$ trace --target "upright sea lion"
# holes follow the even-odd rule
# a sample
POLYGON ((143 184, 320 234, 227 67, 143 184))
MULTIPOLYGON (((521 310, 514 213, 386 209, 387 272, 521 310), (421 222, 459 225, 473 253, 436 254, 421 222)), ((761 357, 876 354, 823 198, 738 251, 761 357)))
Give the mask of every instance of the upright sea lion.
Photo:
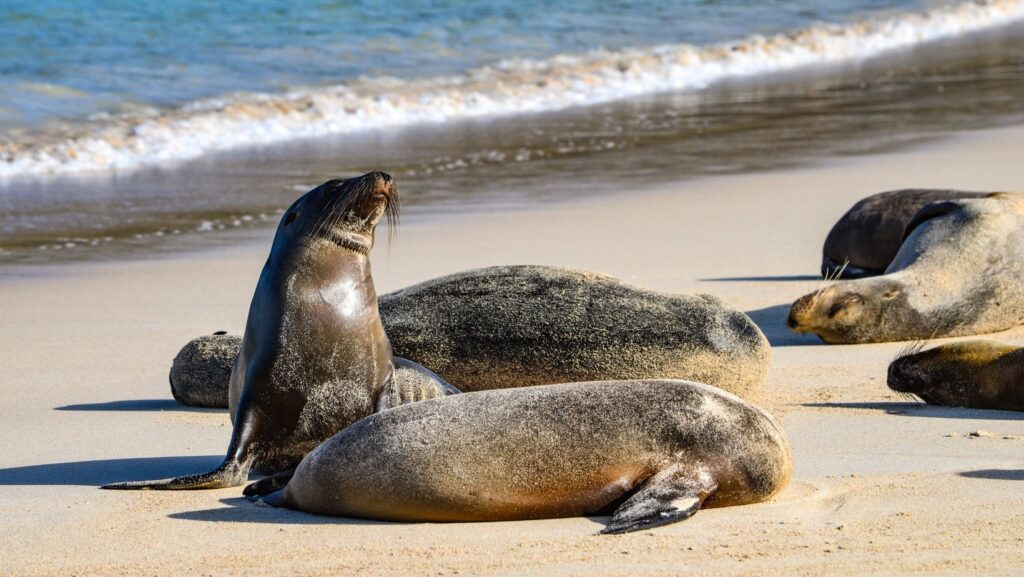
POLYGON ((499 266, 472 270, 431 280, 379 297, 382 322, 396 354, 427 366, 458 388, 471 391, 570 382, 640 378, 675 378, 704 382, 745 397, 764 382, 770 360, 770 347, 765 337, 749 317, 709 295, 690 296, 646 290, 602 274, 544 266, 499 266))
POLYGON ((838 220, 827 235, 823 248, 822 275, 827 278, 840 278, 849 279, 882 274, 892 261, 903 242, 906 225, 920 209, 933 202, 984 197, 991 193, 933 189, 901 189, 874 194, 857 202, 838 220))
POLYGON ((813 332, 829 343, 865 343, 980 334, 1002 330, 1024 323, 1024 194, 996 193, 986 197, 934 203, 923 208, 908 222, 906 239, 883 276, 838 282, 801 298, 793 304, 787 323, 793 332, 813 332))
MULTIPOLYGON (((229 406, 234 427, 224 464, 212 472, 167 480, 124 483, 105 486, 114 489, 193 489, 235 486, 243 483, 252 467, 273 472, 295 466, 309 451, 335 433, 379 408, 379 399, 386 399, 385 405, 402 403, 409 392, 420 397, 451 393, 451 387, 437 379, 429 395, 418 389, 390 390, 394 368, 392 351, 380 321, 368 255, 373 245, 376 225, 387 214, 392 230, 398 216, 398 196, 391 177, 378 171, 354 179, 329 181, 302 196, 284 213, 252 300, 240 352, 231 374, 229 406)), ((429 382, 437 376, 424 372, 429 382)))
POLYGON ((253 498, 261 494, 266 503, 314 513, 396 521, 443 522, 515 520, 590 515, 615 508, 611 521, 601 533, 621 533, 651 528, 689 518, 702 507, 740 505, 767 500, 786 485, 792 470, 791 455, 785 433, 777 421, 766 412, 716 388, 688 381, 608 381, 496 390, 428 400, 369 416, 339 433, 309 453, 291 477, 285 474, 249 485, 244 492, 253 498))
POLYGON ((889 367, 887 384, 893 391, 916 396, 930 404, 969 408, 1024 411, 1024 349, 992 340, 972 340, 942 345, 922 352, 915 346, 892 362, 889 367))

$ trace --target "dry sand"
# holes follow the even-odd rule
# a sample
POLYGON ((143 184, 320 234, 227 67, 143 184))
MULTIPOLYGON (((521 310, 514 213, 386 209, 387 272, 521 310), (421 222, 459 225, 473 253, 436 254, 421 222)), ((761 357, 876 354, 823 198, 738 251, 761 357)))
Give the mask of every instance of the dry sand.
MULTIPOLYGON (((815 287, 821 244, 830 225, 859 197, 885 189, 925 186, 1002 190, 1024 188, 1024 127, 961 136, 908 152, 841 160, 817 168, 709 179, 534 211, 502 212, 407 221, 389 256, 379 248, 373 258, 379 292, 463 269, 507 262, 562 265, 602 271, 659 290, 712 293, 752 314, 774 344, 773 365, 760 402, 782 419, 793 445, 796 472, 789 488, 768 504, 703 511, 684 523, 624 536, 594 537, 604 518, 477 524, 393 524, 318 517, 257 507, 241 499, 239 489, 195 492, 109 492, 96 489, 102 483, 207 470, 219 462, 231 430, 225 412, 183 409, 172 402, 166 378, 171 358, 188 338, 222 329, 239 333, 271 235, 257 245, 148 261, 78 266, 0 282, 0 519, 0 575, 168 574, 609 575, 683 574, 705 575, 1024 574, 1024 414, 929 407, 904 402, 884 387, 886 365, 901 344, 824 346, 811 337, 790 335, 782 324, 790 302, 815 287), (977 429, 991 431, 992 437, 968 438, 977 429)), ((996 336, 1022 344, 1024 330, 1016 329, 996 336)))

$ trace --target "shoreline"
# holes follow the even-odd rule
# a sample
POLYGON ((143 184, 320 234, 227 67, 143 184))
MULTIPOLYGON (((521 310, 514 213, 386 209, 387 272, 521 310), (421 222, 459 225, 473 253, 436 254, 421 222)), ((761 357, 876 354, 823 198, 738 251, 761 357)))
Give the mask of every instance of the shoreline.
MULTIPOLYGON (((574 206, 607 208, 620 203, 627 204, 649 200, 671 202, 674 196, 682 194, 713 194, 712 190, 731 191, 733 182, 768 177, 785 177, 795 174, 813 174, 825 171, 855 170, 884 159, 887 163, 903 156, 911 157, 956 149, 968 149, 973 142, 1007 138, 1012 139, 1024 132, 1024 121, 1006 127, 963 130, 925 139, 915 144, 906 144, 895 149, 826 158, 795 167, 784 166, 771 169, 724 175, 700 175, 679 181, 648 184, 638 191, 602 191, 580 198, 555 198, 534 204, 517 203, 498 207, 477 207, 451 212, 440 210, 418 210, 410 216, 405 212, 391 251, 400 251, 405 231, 411 227, 416 230, 443 226, 448 222, 471 221, 476 218, 499 221, 505 218, 523 217, 555 211, 570 212, 574 206)), ((105 258, 37 263, 13 263, 0 265, 0 284, 32 279, 100 274, 105 270, 116 269, 121 265, 203 260, 217 261, 255 258, 258 253, 267 253, 276 228, 276 219, 250 229, 217 231, 220 244, 194 239, 187 243, 134 253, 115 259, 105 258)), ((373 256, 374 263, 388 253, 387 226, 382 223, 379 232, 379 241, 373 256)), ((885 189, 912 188, 959 188, 945 183, 915 183, 905 178, 902 184, 885 189)), ((1017 189, 1009 188, 1003 192, 1024 191, 1024 175, 1017 189)), ((833 202, 824 195, 819 200, 824 203, 833 202)), ((806 275, 815 276, 817 270, 813 267, 806 275)), ((879 188, 862 196, 883 191, 879 188)), ((967 190, 972 188, 965 186, 958 187, 967 190)))
MULTIPOLYGON (((99 483, 200 471, 219 462, 230 432, 227 412, 178 408, 171 399, 166 373, 177 350, 193 337, 221 329, 240 334, 256 280, 269 248, 269 234, 241 245, 151 259, 70 265, 32 276, 0 279, 0 349, 8 353, 0 367, 0 418, 6 425, 0 432, 0 507, 7 524, 0 570, 6 575, 113 573, 130 575, 180 573, 333 575, 343 571, 382 574, 595 574, 813 575, 1014 574, 1024 569, 1024 501, 1020 496, 1024 419, 1016 413, 932 407, 903 401, 884 387, 886 363, 903 344, 829 346, 784 329, 785 312, 792 300, 817 287, 821 242, 834 221, 857 200, 874 192, 911 186, 1021 190, 1024 171, 1019 159, 1024 126, 975 132, 895 153, 838 159, 810 167, 695 179, 608 198, 577 200, 521 210, 406 219, 389 256, 383 241, 373 253, 374 280, 379 294, 454 271, 499 264, 545 264, 598 270, 654 290, 713 294, 752 316, 773 344, 769 381, 754 401, 779 417, 791 440, 795 467, 792 483, 770 503, 701 511, 686 522, 620 537, 593 537, 605 520, 596 518, 469 524, 403 524, 327 518, 258 507, 243 500, 239 489, 192 492, 102 492, 99 483), (979 429, 994 432, 991 438, 968 438, 979 429)), ((1024 344, 1024 326, 991 337, 1024 344)))
POLYGON ((460 211, 482 212, 540 204, 570 202, 661 187, 710 176, 751 174, 778 168, 809 167, 835 159, 903 150, 962 131, 1024 122, 1024 63, 1014 56, 1024 47, 1024 21, 1006 27, 946 40, 868 60, 723 81, 696 92, 670 92, 541 114, 525 114, 512 119, 472 119, 331 138, 322 138, 207 155, 189 163, 122 173, 0 182, 0 269, 17 264, 113 259, 233 242, 232 231, 251 236, 270 226, 296 196, 329 178, 384 168, 397 179, 408 215, 460 211))

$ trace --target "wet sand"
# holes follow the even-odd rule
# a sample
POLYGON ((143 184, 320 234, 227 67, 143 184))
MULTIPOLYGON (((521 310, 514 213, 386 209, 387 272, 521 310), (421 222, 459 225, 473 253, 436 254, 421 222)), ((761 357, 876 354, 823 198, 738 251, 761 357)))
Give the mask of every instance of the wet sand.
MULTIPOLYGON (((686 522, 625 536, 597 537, 603 518, 476 524, 399 524, 325 518, 253 506, 235 489, 183 493, 105 492, 95 487, 110 481, 160 477, 208 469, 219 462, 231 430, 226 412, 182 409, 171 400, 166 373, 177 349, 193 336, 222 329, 239 334, 271 238, 269 229, 251 241, 219 249, 128 262, 88 263, 23 271, 0 281, 0 423, 0 513, 4 518, 0 572, 6 575, 153 574, 335 575, 339 573, 505 575, 707 575, 1020 574, 1024 569, 1024 416, 1016 413, 930 407, 906 402, 884 387, 886 364, 902 344, 831 346, 785 331, 787 305, 816 286, 821 244, 829 227, 856 199, 878 191, 914 185, 1010 191, 1024 189, 1024 127, 967 134, 902 152, 833 161, 815 167, 700 179, 659 187, 642 187, 631 194, 501 212, 408 216, 389 256, 382 246, 374 254, 375 280, 381 292, 470 267, 519 263, 561 265, 601 271, 656 289, 691 293, 709 292, 750 313, 773 343, 773 365, 759 403, 779 416, 792 441, 796 469, 791 485, 769 504, 702 511, 686 522), (979 428, 994 435, 970 439, 979 428)), ((1024 344, 1024 328, 995 337, 1024 344)))

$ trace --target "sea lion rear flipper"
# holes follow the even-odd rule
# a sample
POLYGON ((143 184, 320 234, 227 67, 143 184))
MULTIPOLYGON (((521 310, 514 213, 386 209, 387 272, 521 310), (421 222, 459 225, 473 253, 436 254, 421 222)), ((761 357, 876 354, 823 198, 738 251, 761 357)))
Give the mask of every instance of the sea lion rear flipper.
POLYGON ((610 523, 598 534, 618 534, 657 527, 687 519, 697 512, 707 497, 717 489, 717 484, 706 469, 696 469, 682 465, 675 465, 658 473, 647 481, 631 496, 616 509, 610 523))
POLYGON ((279 489, 262 496, 250 497, 251 500, 258 505, 264 505, 277 508, 286 507, 285 502, 285 493, 283 489, 279 489))
POLYGON ((391 379, 385 386, 378 396, 376 404, 377 412, 397 407, 409 403, 461 393, 457 388, 444 381, 441 377, 419 364, 396 356, 393 360, 394 366, 394 372, 391 379))
POLYGON ((243 495, 253 501, 280 489, 284 487, 295 474, 295 468, 266 477, 248 485, 243 490, 243 495))

